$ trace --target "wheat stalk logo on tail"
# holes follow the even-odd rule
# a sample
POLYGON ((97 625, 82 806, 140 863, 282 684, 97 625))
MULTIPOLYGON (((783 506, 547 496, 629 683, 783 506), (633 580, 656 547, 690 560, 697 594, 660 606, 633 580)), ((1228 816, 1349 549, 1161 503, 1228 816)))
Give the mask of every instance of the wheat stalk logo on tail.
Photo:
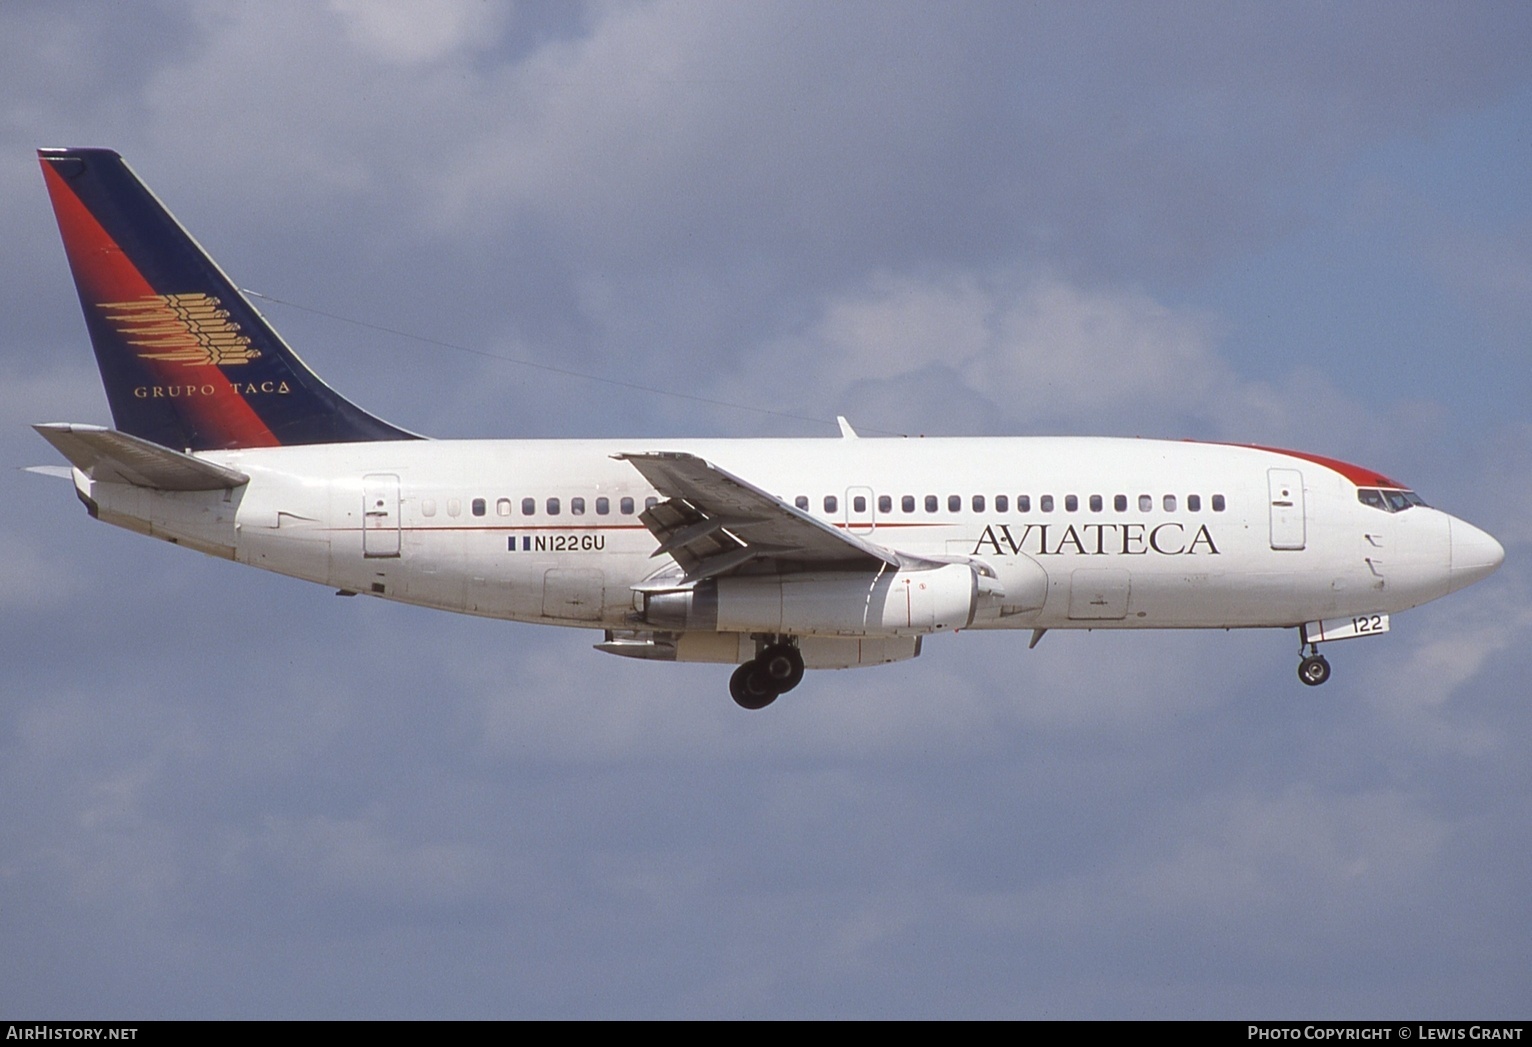
POLYGON ((139 358, 180 363, 186 366, 205 365, 224 366, 245 364, 261 355, 260 351, 251 347, 250 340, 229 317, 218 298, 202 293, 149 295, 132 301, 105 303, 98 305, 128 343, 136 347, 139 358))

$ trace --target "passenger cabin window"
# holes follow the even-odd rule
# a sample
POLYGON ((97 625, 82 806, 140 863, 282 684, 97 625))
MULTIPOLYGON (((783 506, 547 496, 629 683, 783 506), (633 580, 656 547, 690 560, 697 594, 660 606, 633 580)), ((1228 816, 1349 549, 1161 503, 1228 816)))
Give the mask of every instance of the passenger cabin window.
POLYGON ((892 512, 892 498, 888 495, 879 495, 877 502, 877 509, 880 514, 888 514, 892 512))
POLYGON ((545 507, 548 515, 555 516, 560 513, 560 500, 554 496, 546 499, 545 507))
POLYGON ((867 501, 864 495, 858 495, 853 497, 852 502, 853 511, 859 514, 867 512, 867 501))
POLYGON ((1030 512, 1031 508, 1031 501, 1029 495, 1017 495, 1017 512, 1024 513, 1030 512))
POLYGON ((608 497, 604 496, 596 497, 595 504, 595 510, 597 514, 604 516, 609 514, 610 510, 610 502, 608 497))
POLYGON ((1165 512, 1174 512, 1176 509, 1176 497, 1170 493, 1163 496, 1163 507, 1165 512))
POLYGON ((996 512, 1003 513, 1007 512, 1009 508, 1009 500, 1007 495, 1002 494, 995 496, 995 508, 996 512))
POLYGON ((421 507, 422 515, 426 517, 433 517, 436 513, 437 506, 434 499, 427 498, 422 500, 421 507))
POLYGON ((955 513, 961 511, 962 499, 960 495, 948 495, 947 504, 948 511, 955 513))
POLYGON ((809 508, 809 500, 807 496, 800 495, 795 498, 794 503, 799 510, 807 511, 809 508))
POLYGON ((1041 512, 1046 513, 1050 513, 1054 511, 1054 497, 1051 495, 1042 495, 1039 500, 1039 507, 1041 512))
POLYGON ((825 495, 823 501, 823 509, 826 514, 836 513, 838 506, 838 500, 835 495, 825 495))
POLYGON ((570 501, 570 510, 573 515, 584 515, 586 508, 585 498, 581 497, 573 497, 570 501))
POLYGON ((1078 511, 1078 499, 1076 495, 1071 494, 1065 496, 1065 511, 1070 513, 1078 511))
POLYGON ((521 503, 521 511, 524 516, 530 516, 535 514, 536 508, 535 499, 530 497, 524 497, 521 503))
POLYGON ((650 496, 645 498, 644 504, 646 509, 650 509, 657 505, 659 501, 657 497, 650 496))
POLYGON ((635 508, 634 499, 631 497, 621 497, 619 504, 619 510, 622 515, 633 515, 635 508))
POLYGON ((471 501, 471 513, 476 517, 482 517, 486 515, 487 507, 485 498, 476 498, 471 501))
POLYGON ((936 513, 939 508, 939 501, 936 495, 927 495, 924 499, 924 508, 926 513, 936 513))
POLYGON ((1139 509, 1142 512, 1148 512, 1152 511, 1153 505, 1153 501, 1152 496, 1145 494, 1141 494, 1138 499, 1139 509))
POLYGON ((1113 504, 1115 512, 1126 512, 1127 508, 1127 497, 1121 493, 1114 496, 1113 504))
POLYGON ((1224 496, 1220 494, 1214 494, 1211 500, 1211 507, 1213 512, 1221 512, 1225 511, 1226 505, 1224 496))
POLYGON ((1201 500, 1199 495, 1193 494, 1187 495, 1186 503, 1188 511, 1197 512, 1201 510, 1201 500))
POLYGON ((508 498, 499 498, 496 503, 496 511, 498 516, 505 517, 512 515, 512 501, 508 498))
POLYGON ((1097 513, 1103 511, 1103 497, 1100 495, 1091 495, 1089 498, 1089 506, 1091 511, 1097 513))
POLYGON ((974 495, 972 498, 972 510, 976 513, 981 513, 985 511, 985 496, 981 495, 974 495))
POLYGON ((915 512, 916 506, 916 500, 914 496, 910 495, 904 495, 901 499, 901 511, 905 513, 911 513, 915 512))
POLYGON ((460 515, 461 511, 461 500, 456 498, 451 498, 447 500, 447 511, 449 516, 456 517, 460 515))

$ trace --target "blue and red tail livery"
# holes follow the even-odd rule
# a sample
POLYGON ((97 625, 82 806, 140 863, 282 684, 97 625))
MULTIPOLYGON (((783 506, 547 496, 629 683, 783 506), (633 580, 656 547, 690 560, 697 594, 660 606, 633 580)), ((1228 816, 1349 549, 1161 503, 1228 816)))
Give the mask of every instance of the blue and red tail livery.
POLYGON ((296 355, 114 151, 103 149, 42 149, 38 153, 117 429, 169 448, 195 450, 412 439, 416 437, 365 412, 326 386, 296 355))

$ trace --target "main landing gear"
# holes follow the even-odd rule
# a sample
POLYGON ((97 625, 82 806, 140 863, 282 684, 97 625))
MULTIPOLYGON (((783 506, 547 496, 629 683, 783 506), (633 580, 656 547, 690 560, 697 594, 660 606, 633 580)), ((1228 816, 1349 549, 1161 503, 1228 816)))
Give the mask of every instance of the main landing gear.
POLYGON ((801 682, 805 669, 803 658, 797 647, 789 643, 772 643, 753 660, 738 667, 730 678, 730 695, 744 709, 757 710, 770 705, 779 695, 791 690, 801 682))

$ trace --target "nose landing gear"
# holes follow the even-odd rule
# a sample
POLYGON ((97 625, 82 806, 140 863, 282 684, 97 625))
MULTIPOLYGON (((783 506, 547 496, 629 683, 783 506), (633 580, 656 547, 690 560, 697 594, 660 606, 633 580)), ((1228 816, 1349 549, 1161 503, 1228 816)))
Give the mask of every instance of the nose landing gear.
POLYGON ((1308 686, 1318 686, 1326 682, 1331 674, 1331 668, 1324 656, 1318 653, 1317 642, 1310 639, 1306 629, 1300 629, 1300 652, 1307 652, 1301 659, 1297 672, 1301 682, 1308 686))
POLYGON ((797 647, 789 642, 772 643, 754 659, 738 667, 731 677, 729 686, 731 696, 743 709, 760 710, 771 704, 779 695, 791 690, 801 682, 805 669, 803 658, 797 647))
POLYGON ((1298 676, 1305 685, 1312 686, 1317 686, 1326 682, 1331 674, 1331 668, 1327 660, 1321 654, 1313 653, 1302 659, 1298 668, 1298 676))

